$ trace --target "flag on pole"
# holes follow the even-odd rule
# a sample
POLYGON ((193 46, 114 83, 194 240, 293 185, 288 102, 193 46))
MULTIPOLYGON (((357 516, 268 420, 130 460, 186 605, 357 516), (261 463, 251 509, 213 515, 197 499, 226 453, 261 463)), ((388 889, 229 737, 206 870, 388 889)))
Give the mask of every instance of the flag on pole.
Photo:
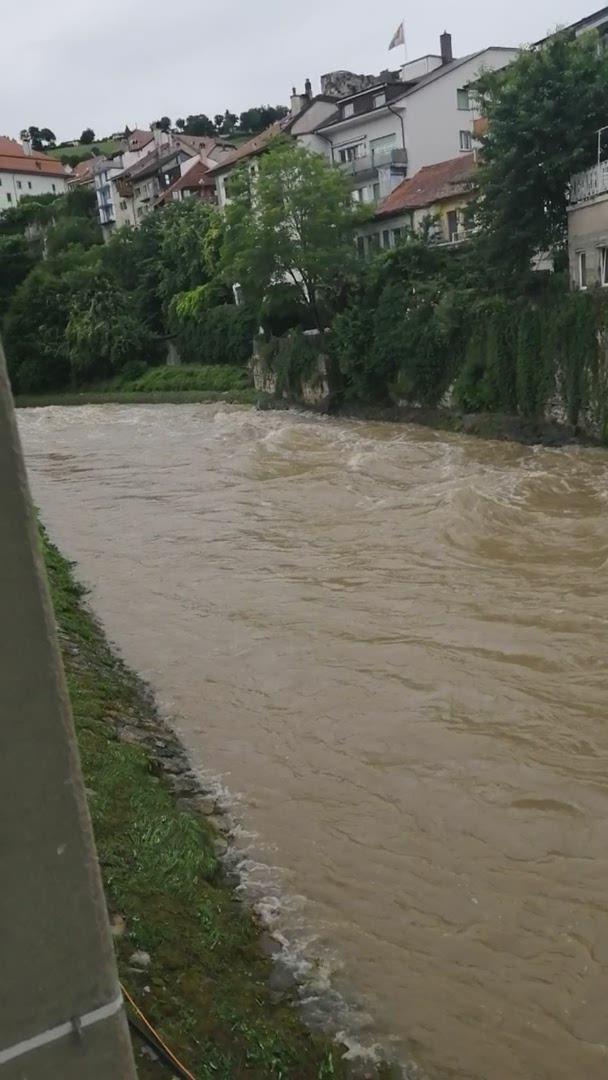
POLYGON ((405 44, 405 39, 404 22, 401 22, 399 26, 395 32, 391 40, 389 47, 389 51, 397 47, 405 44))

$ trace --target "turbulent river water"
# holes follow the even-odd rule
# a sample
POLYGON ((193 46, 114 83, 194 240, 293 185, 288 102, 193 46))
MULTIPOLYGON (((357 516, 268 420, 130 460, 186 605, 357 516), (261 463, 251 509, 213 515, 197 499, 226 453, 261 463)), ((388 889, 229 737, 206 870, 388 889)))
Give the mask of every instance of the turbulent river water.
POLYGON ((62 407, 22 411, 19 418, 33 493, 50 533, 92 590, 92 604, 128 662, 150 681, 201 769, 220 778, 235 800, 246 881, 300 963, 315 963, 318 984, 326 978, 359 1010, 349 1021, 358 1039, 381 1043, 433 1080, 604 1080, 608 1067, 608 729, 606 721, 606 661, 608 650, 608 459, 603 451, 532 449, 401 427, 214 406, 62 407))

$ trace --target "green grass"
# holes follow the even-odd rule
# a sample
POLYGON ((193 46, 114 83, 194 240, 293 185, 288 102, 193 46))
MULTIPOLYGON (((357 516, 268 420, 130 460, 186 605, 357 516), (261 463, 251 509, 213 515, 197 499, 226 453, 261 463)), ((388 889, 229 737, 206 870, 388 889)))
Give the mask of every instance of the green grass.
POLYGON ((71 405, 117 403, 131 404, 144 403, 199 403, 219 401, 241 404, 255 404, 258 395, 252 387, 247 370, 243 367, 227 365, 183 365, 175 367, 163 366, 152 367, 135 377, 124 374, 78 391, 68 391, 37 395, 18 395, 15 400, 17 407, 52 405, 71 405))
POLYGON ((47 151, 48 156, 59 160, 62 156, 67 155, 76 157, 80 160, 84 160, 90 158, 96 149, 101 156, 111 154, 118 150, 120 146, 119 141, 114 139, 104 139, 89 145, 82 145, 58 147, 47 151))
MULTIPOLYGON (((208 821, 180 807, 158 765, 142 747, 120 738, 125 723, 136 729, 159 722, 145 689, 113 654, 101 630, 83 604, 83 593, 59 552, 43 537, 44 553, 57 620, 101 867, 110 911, 124 916, 127 932, 116 941, 121 980, 166 1041, 199 1080, 317 1080, 348 1075, 340 1051, 323 1036, 308 1033, 290 1001, 274 1002, 268 987, 270 962, 260 951, 258 926, 224 881, 214 850, 214 833, 208 821), (142 977, 129 969, 128 958, 136 948, 149 952, 153 963, 142 977)), ((145 1080, 167 1076, 166 1070, 138 1056, 139 1076, 145 1080)))
POLYGON ((116 383, 117 388, 138 392, 163 391, 193 391, 230 392, 250 389, 250 380, 247 370, 243 367, 227 365, 181 365, 176 367, 160 366, 150 368, 140 376, 133 378, 119 378, 116 383))

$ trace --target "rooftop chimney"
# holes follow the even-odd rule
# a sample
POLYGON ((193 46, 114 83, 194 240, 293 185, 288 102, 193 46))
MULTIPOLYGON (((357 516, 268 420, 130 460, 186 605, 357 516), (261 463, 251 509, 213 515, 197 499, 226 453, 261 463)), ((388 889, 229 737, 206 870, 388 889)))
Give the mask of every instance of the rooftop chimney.
POLYGON ((307 78, 305 84, 305 94, 308 99, 312 99, 312 84, 310 78, 307 78))
POLYGON ((292 117, 298 114, 307 106, 309 99, 308 93, 301 94, 297 93, 296 89, 294 86, 291 98, 291 113, 292 117))
POLYGON ((452 35, 446 31, 441 35, 440 42, 440 47, 442 62, 443 64, 447 64, 453 62, 452 35))

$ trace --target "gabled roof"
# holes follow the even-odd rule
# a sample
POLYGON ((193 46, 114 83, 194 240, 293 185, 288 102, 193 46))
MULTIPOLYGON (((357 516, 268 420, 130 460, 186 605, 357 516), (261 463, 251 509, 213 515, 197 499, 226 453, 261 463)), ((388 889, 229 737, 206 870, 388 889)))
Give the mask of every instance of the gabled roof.
POLYGON ((0 171, 4 172, 27 173, 60 177, 67 179, 68 174, 62 163, 42 153, 34 151, 30 154, 26 154, 20 143, 6 136, 0 136, 0 171))
POLYGON ((68 183, 70 187, 84 186, 94 181, 94 175, 93 168, 94 158, 89 158, 78 162, 74 167, 68 179, 68 183))
POLYGON ((475 171, 477 167, 475 153, 470 153, 433 165, 424 167, 410 179, 404 180, 380 205, 375 216, 379 218, 394 216, 401 213, 429 207, 439 202, 469 192, 472 188, 475 171))
POLYGON ((363 95, 373 95, 386 86, 391 102, 401 100, 418 92, 426 86, 453 72, 468 63, 483 56, 490 51, 515 52, 519 50, 501 46, 490 46, 442 65, 414 80, 404 82, 400 85, 391 82, 370 87, 351 97, 341 99, 340 105, 335 114, 322 123, 317 130, 325 129, 339 123, 346 123, 375 111, 379 111, 386 106, 380 106, 349 117, 342 117, 342 106, 347 102, 363 95))
POLYGON ((286 130, 292 118, 288 115, 281 120, 275 122, 262 132, 238 148, 226 157, 211 170, 215 175, 238 164, 238 162, 262 153, 272 139, 278 136, 286 130))
POLYGON ((174 192, 185 190, 200 190, 209 186, 214 187, 214 184, 209 175, 210 171, 208 166, 204 162, 199 160, 172 184, 162 192, 157 201, 159 203, 170 201, 174 192))
POLYGON ((195 152, 194 149, 189 150, 188 148, 176 145, 166 145, 161 147, 156 147, 138 161, 131 166, 124 170, 123 175, 129 177, 134 180, 138 179, 142 179, 153 174, 177 155, 181 153, 187 157, 188 155, 193 156, 195 152))
POLYGON ((153 134, 150 130, 138 129, 134 129, 128 136, 126 139, 127 148, 132 151, 137 151, 142 149, 150 143, 153 139, 153 134))

